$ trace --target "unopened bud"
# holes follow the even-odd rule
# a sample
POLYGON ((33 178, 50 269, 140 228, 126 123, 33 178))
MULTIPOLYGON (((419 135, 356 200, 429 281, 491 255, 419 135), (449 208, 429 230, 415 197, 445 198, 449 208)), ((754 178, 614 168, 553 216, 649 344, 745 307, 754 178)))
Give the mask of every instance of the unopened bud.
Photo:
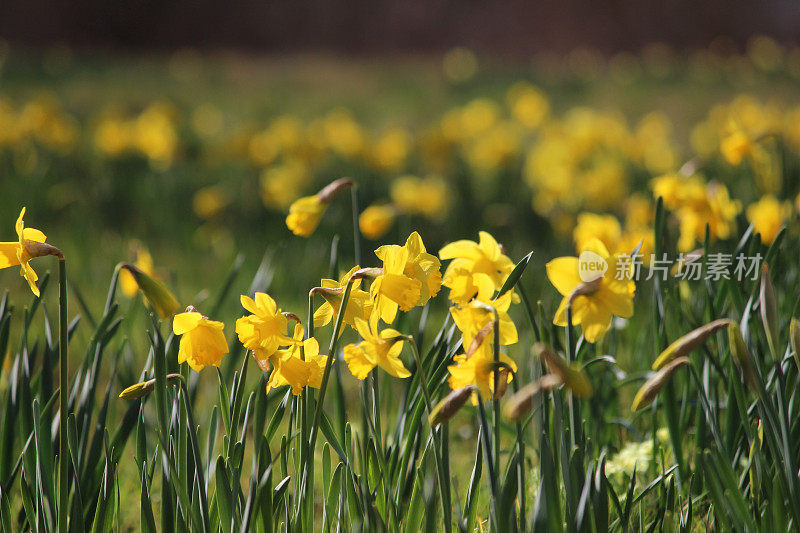
POLYGON ((577 396, 583 398, 591 397, 593 393, 593 388, 588 378, 584 372, 569 365, 566 360, 552 351, 541 343, 537 343, 533 348, 545 362, 550 371, 558 376, 565 385, 577 396))
POLYGON ((635 412, 651 404, 655 399, 665 385, 680 367, 687 364, 692 364, 687 357, 683 356, 675 359, 666 364, 654 373, 640 388, 635 395, 630 409, 635 412))
POLYGON ((725 327, 733 321, 727 318, 716 320, 689 332, 680 337, 668 346, 657 358, 652 366, 652 370, 658 370, 674 359, 688 355, 707 340, 712 334, 725 327))
POLYGON ((537 380, 528 384, 523 387, 508 400, 505 405, 503 411, 506 418, 511 421, 517 421, 530 411, 534 398, 539 394, 550 390, 556 387, 562 383, 561 378, 555 374, 546 374, 537 380))
POLYGON ((429 423, 432 427, 436 427, 446 422, 456 414, 471 396, 473 393, 473 386, 469 386, 453 390, 434 407, 428 418, 429 423))
POLYGON ((143 271, 134 265, 129 263, 121 263, 120 268, 126 269, 132 276, 150 304, 154 307, 161 317, 165 319, 171 316, 179 310, 181 306, 175 297, 164 284, 148 275, 143 271))

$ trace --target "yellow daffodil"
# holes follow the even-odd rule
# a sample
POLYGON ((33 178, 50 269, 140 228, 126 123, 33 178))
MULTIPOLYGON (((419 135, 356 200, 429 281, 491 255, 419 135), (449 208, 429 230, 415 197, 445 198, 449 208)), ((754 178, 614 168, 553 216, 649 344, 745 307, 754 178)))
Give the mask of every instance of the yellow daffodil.
POLYGON ((354 181, 347 179, 341 179, 333 182, 324 188, 315 195, 300 198, 292 203, 290 207, 290 211, 286 219, 286 226, 296 235, 306 237, 310 236, 314 232, 320 221, 328 205, 339 192, 344 189, 353 185, 354 181))
POLYGON ((464 240, 457 241, 447 245, 440 250, 439 255, 441 260, 453 259, 445 272, 443 284, 450 289, 450 299, 459 303, 465 303, 479 293, 485 298, 490 298, 493 292, 501 288, 503 283, 508 275, 514 268, 514 264, 503 252, 502 248, 489 233, 482 231, 479 234, 479 242, 464 240))
MULTIPOLYGON (((44 253, 44 247, 37 246, 37 243, 45 243, 46 237, 40 230, 32 228, 25 228, 23 218, 27 208, 23 207, 16 222, 16 232, 19 240, 15 242, 0 242, 0 269, 20 265, 20 275, 27 281, 32 292, 38 297, 40 292, 36 283, 38 276, 29 263, 32 258, 44 255, 50 255, 51 252, 44 253)), ((55 250, 53 247, 46 247, 55 250)))
POLYGON ((395 245, 386 245, 380 247, 374 252, 383 263, 383 273, 374 280, 369 290, 375 301, 376 311, 385 322, 390 323, 395 319, 398 308, 402 311, 407 311, 416 306, 423 305, 440 290, 442 282, 439 259, 427 252, 420 235, 414 231, 403 246, 395 245))
MULTIPOLYGON (((134 243, 135 257, 134 266, 152 278, 156 279, 152 257, 148 250, 138 243, 134 243)), ((119 279, 120 287, 124 295, 128 297, 132 297, 136 295, 139 289, 135 279, 131 273, 124 269, 121 269, 119 279)))
POLYGON ((358 344, 348 344, 344 349, 344 358, 351 372, 357 379, 363 380, 377 365, 391 375, 400 378, 406 378, 412 374, 405 368, 399 356, 402 351, 404 341, 399 332, 389 328, 378 331, 378 324, 379 318, 377 314, 373 314, 368 322, 359 318, 355 319, 357 331, 363 340, 358 344))
POLYGON ((423 178, 419 178, 412 176, 403 176, 394 180, 391 185, 390 194, 393 204, 397 206, 400 211, 405 213, 422 215, 432 220, 439 221, 443 219, 447 213, 449 201, 449 192, 447 184, 442 178, 434 176, 423 178))
MULTIPOLYGON (((321 288, 314 289, 313 292, 322 296, 326 301, 314 312, 314 326, 319 327, 325 326, 333 320, 339 312, 347 282, 360 267, 356 266, 341 277, 339 281, 328 279, 321 279, 321 288)), ((369 293, 360 288, 361 280, 354 282, 342 322, 355 328, 355 319, 368 320, 372 312, 373 304, 369 293)))
MULTIPOLYGON (((476 387, 483 399, 491 398, 494 392, 494 372, 496 367, 490 342, 485 341, 480 346, 470 357, 465 354, 457 354, 453 359, 455 364, 447 367, 450 374, 448 383, 452 389, 456 390, 471 385, 476 387)), ((499 353, 500 362, 505 363, 516 373, 517 365, 505 354, 499 353)), ((500 378, 502 389, 514 378, 512 372, 501 372, 500 378), (505 378, 505 383, 501 382, 505 378)), ((477 403, 477 399, 473 398, 473 403, 477 403)))
POLYGON ((392 226, 396 215, 394 207, 387 204, 376 204, 368 207, 359 215, 359 228, 362 234, 369 239, 374 240, 378 239, 387 233, 392 226))
POLYGON ((754 143, 746 133, 737 129, 721 141, 720 146, 720 150, 725 159, 732 165, 739 165, 744 158, 753 150, 754 143))
POLYGON ((173 332, 181 337, 178 356, 178 363, 188 362, 191 368, 198 372, 207 366, 219 366, 221 359, 229 350, 224 334, 224 326, 222 322, 210 320, 190 306, 186 312, 176 315, 173 320, 173 332))
POLYGON ((497 311, 499 320, 499 336, 501 345, 510 345, 518 342, 518 334, 514 323, 508 315, 508 310, 513 298, 513 291, 509 291, 495 300, 485 302, 474 300, 467 304, 451 306, 450 312, 456 325, 462 333, 462 343, 466 351, 480 331, 488 324, 494 322, 495 318, 492 308, 497 311))
POLYGON ((771 244, 777 236, 780 230, 785 224, 790 216, 792 211, 790 202, 780 202, 773 195, 769 194, 764 196, 758 201, 747 207, 746 214, 747 219, 754 227, 755 231, 761 234, 761 241, 767 244, 771 244))
POLYGON ((609 250, 615 250, 622 236, 622 229, 620 224, 616 217, 612 215, 604 215, 585 212, 578 215, 577 220, 577 224, 573 231, 573 238, 575 242, 577 250, 581 250, 590 239, 595 238, 599 239, 609 250))
POLYGON ((257 360, 264 361, 271 356, 282 346, 287 346, 293 343, 293 339, 286 335, 287 319, 281 312, 276 303, 270 296, 264 293, 257 292, 254 300, 244 295, 240 297, 241 305, 252 314, 238 319, 235 327, 237 335, 245 348, 252 351, 257 360))
POLYGON ((289 348, 277 351, 270 357, 273 367, 266 389, 268 393, 271 389, 285 385, 291 386, 293 395, 298 395, 302 393, 303 388, 307 386, 319 389, 328 357, 327 355, 320 355, 318 342, 314 337, 303 340, 304 332, 302 325, 296 324, 295 329, 293 343, 289 348))
POLYGON ((566 326, 566 311, 571 302, 573 324, 580 324, 587 341, 594 343, 603 336, 610 326, 613 315, 627 318, 633 315, 633 297, 635 290, 635 284, 632 280, 632 264, 621 261, 619 255, 612 256, 600 240, 594 239, 588 242, 581 251, 581 259, 574 257, 559 257, 546 264, 547 276, 563 298, 554 317, 554 325, 566 326), (606 269, 598 268, 594 275, 581 265, 581 261, 592 261, 604 265, 606 269), (583 273, 592 274, 589 278, 583 273))

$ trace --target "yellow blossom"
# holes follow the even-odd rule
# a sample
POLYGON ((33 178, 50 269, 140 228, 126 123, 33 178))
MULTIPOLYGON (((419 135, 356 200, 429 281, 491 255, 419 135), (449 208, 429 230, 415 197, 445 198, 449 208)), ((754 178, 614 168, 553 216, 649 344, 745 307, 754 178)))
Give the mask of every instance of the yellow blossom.
MULTIPOLYGON (((448 366, 449 374, 448 383, 452 389, 456 390, 471 385, 479 391, 482 399, 491 398, 494 392, 494 371, 496 367, 490 342, 483 342, 479 348, 470 356, 463 354, 455 355, 453 359, 455 364, 448 366)), ((499 361, 509 366, 516 373, 517 367, 513 360, 503 353, 499 353, 499 361)), ((497 378, 501 380, 505 377, 506 384, 511 382, 514 375, 510 372, 504 372, 497 378)), ((477 403, 477 399, 473 398, 473 403, 477 403)))
POLYGON ((293 202, 290 207, 290 211, 286 219, 286 226, 296 235, 306 237, 310 236, 314 231, 318 225, 328 205, 339 192, 344 189, 353 185, 354 181, 347 179, 340 179, 331 183, 313 196, 309 196, 301 198, 293 202))
POLYGON ((228 200, 223 190, 218 186, 209 186, 201 189, 196 192, 193 198, 193 210, 199 217, 207 220, 213 218, 221 212, 222 212, 228 203, 228 200))
POLYGON ((438 254, 441 260, 453 259, 445 272, 443 284, 450 289, 449 299, 459 303, 465 303, 479 293, 485 298, 490 298, 493 292, 501 288, 503 283, 514 267, 513 263, 503 252, 502 248, 489 233, 483 231, 479 232, 479 242, 464 240, 457 241, 444 246, 438 254))
POLYGON ((294 341, 286 335, 287 319, 281 312, 276 303, 270 296, 264 293, 257 292, 254 300, 244 295, 240 297, 241 305, 252 314, 239 318, 236 322, 236 332, 243 346, 254 353, 256 359, 263 361, 277 351, 279 347, 290 345, 294 341))
POLYGON ((207 366, 219 366, 221 358, 230 351, 224 335, 224 326, 222 322, 210 320, 190 306, 186 312, 176 315, 173 320, 173 332, 181 337, 178 356, 178 363, 188 362, 191 368, 198 372, 207 366))
POLYGON ((303 327, 296 323, 293 342, 289 348, 275 352, 270 358, 273 366, 266 388, 267 394, 273 388, 289 384, 294 395, 300 395, 304 387, 320 388, 328 356, 319 354, 319 347, 318 342, 314 337, 303 340, 304 332, 303 327))
MULTIPOLYGON (((315 292, 321 295, 326 301, 314 312, 314 326, 321 327, 326 325, 336 317, 340 309, 347 282, 360 267, 356 266, 341 277, 339 281, 328 279, 321 279, 322 290, 315 289, 315 292)), ((343 323, 355 328, 355 319, 368 320, 372 312, 373 306, 370 294, 360 288, 361 280, 356 280, 351 290, 348 303, 343 318, 343 323)))
POLYGON ((780 202, 772 195, 769 194, 764 196, 758 201, 747 207, 746 214, 747 219, 754 227, 755 231, 761 234, 761 241, 767 244, 771 244, 777 236, 782 226, 784 226, 791 214, 791 204, 788 202, 780 202))
POLYGON ((405 312, 416 306, 425 305, 429 299, 438 293, 442 284, 439 259, 427 252, 421 237, 417 232, 413 232, 403 246, 395 245, 380 246, 374 253, 383 263, 383 273, 374 280, 370 288, 370 292, 374 299, 376 312, 385 322, 390 323, 394 320, 398 309, 405 312))
POLYGON ((28 283, 31 290, 37 297, 41 295, 36 283, 38 276, 29 263, 32 258, 43 254, 31 253, 35 247, 35 243, 44 243, 47 237, 39 230, 32 228, 25 228, 23 218, 27 208, 23 207, 17 220, 15 227, 18 238, 17 242, 0 242, 0 269, 18 265, 20 265, 20 274, 28 283))
POLYGON ((391 228, 394 222, 396 214, 394 208, 388 204, 376 204, 368 207, 359 215, 359 228, 362 234, 369 239, 374 240, 378 239, 387 233, 391 228))
POLYGON ((358 344, 348 344, 344 349, 344 358, 351 372, 357 379, 363 380, 377 365, 391 375, 400 378, 410 377, 410 373, 404 366, 399 357, 403 347, 403 339, 398 331, 389 328, 378 331, 379 316, 373 313, 368 322, 359 318, 355 319, 357 331, 363 340, 358 344))
MULTIPOLYGON (((148 250, 137 242, 133 244, 135 256, 134 266, 152 278, 156 279, 152 257, 148 250)), ((137 294, 139 287, 133 275, 127 269, 121 269, 119 276, 119 280, 121 289, 124 295, 131 298, 137 294)))
POLYGON ((594 259, 607 265, 605 271, 599 271, 588 279, 582 279, 579 258, 573 257, 559 257, 546 264, 547 277, 563 297, 554 317, 554 325, 566 326, 566 310, 571 301, 573 324, 580 324, 586 341, 593 343, 600 339, 610 327, 612 316, 616 315, 625 318, 632 316, 635 285, 632 279, 632 264, 626 265, 619 261, 619 255, 612 256, 600 240, 594 239, 588 242, 581 251, 582 256, 589 253, 584 260, 594 259))
POLYGON ((446 214, 449 201, 449 192, 447 184, 443 179, 433 176, 425 178, 419 178, 412 176, 403 176, 394 180, 391 185, 390 194, 393 204, 402 212, 413 214, 419 214, 434 220, 442 220, 446 214))
POLYGON ((580 213, 577 218, 577 224, 573 232, 573 238, 576 245, 576 249, 581 250, 590 239, 597 238, 610 250, 615 250, 617 247, 621 238, 622 230, 619 222, 615 216, 590 213, 580 213))
POLYGON ((480 331, 488 324, 494 322, 495 318, 493 308, 497 311, 499 322, 499 341, 501 345, 509 345, 518 342, 518 335, 515 325, 507 313, 513 298, 513 291, 507 291, 505 294, 494 300, 485 302, 474 300, 467 304, 451 306, 450 311, 456 325, 462 333, 462 343, 466 351, 480 331))
POLYGON ((737 129, 721 141, 720 146, 720 150, 727 161, 732 165, 739 165, 745 156, 753 151, 753 143, 746 133, 737 129))

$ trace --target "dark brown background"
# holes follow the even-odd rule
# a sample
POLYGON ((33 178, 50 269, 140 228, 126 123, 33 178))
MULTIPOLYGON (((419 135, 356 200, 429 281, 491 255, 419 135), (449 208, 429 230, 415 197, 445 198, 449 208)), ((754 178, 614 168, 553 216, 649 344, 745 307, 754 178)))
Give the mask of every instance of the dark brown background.
POLYGON ((79 47, 99 47, 115 49, 165 49, 188 46, 210 49, 221 48, 271 52, 328 50, 345 53, 406 53, 440 51, 459 44, 493 54, 524 55, 544 49, 564 52, 578 45, 590 45, 607 52, 635 49, 648 42, 663 41, 681 48, 704 46, 720 35, 742 44, 753 34, 768 34, 782 41, 800 42, 800 2, 793 0, 695 0, 560 0, 489 2, 484 1, 388 0, 337 2, 318 0, 230 0, 78 0, 74 1, 20 0, 0 0, 0 37, 14 43, 36 46, 59 42, 79 47))

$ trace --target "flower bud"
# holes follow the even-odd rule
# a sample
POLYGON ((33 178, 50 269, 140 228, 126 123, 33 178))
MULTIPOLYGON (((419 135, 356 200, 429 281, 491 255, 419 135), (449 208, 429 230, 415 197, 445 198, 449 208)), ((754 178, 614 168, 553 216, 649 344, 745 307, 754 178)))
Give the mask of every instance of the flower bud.
POLYGON ((762 266, 762 274, 761 278, 759 299, 760 305, 760 315, 770 350, 774 357, 778 357, 777 345, 778 343, 778 325, 776 301, 768 264, 764 263, 762 266))
POLYGON ((473 386, 469 386, 458 389, 452 391, 434 407, 428 418, 429 424, 434 428, 446 422, 455 415, 471 396, 473 392, 473 386))
POLYGON ((566 360, 549 349, 543 343, 537 343, 534 347, 534 351, 537 351, 539 355, 546 363, 550 371, 558 376, 565 385, 577 396, 583 398, 591 397, 593 393, 593 388, 588 378, 584 372, 569 365, 566 360))
POLYGON ((634 412, 637 411, 649 405, 653 402, 664 386, 681 366, 692 363, 687 357, 682 356, 672 360, 663 366, 652 375, 640 388, 635 395, 630 409, 634 412))
POLYGON ((165 319, 171 316, 179 310, 181 306, 175 297, 164 284, 148 275, 143 271, 134 265, 129 263, 122 263, 118 266, 127 270, 132 276, 150 304, 154 307, 161 317, 165 319))
MULTIPOLYGON (((126 388, 120 393, 119 398, 129 400, 138 399, 144 397, 154 390, 156 382, 156 379, 151 379, 146 381, 135 384, 126 388)), ((183 378, 180 374, 172 373, 166 376, 168 381, 173 381, 181 379, 183 378)))
POLYGON ((688 355, 707 340, 713 333, 725 327, 732 322, 730 319, 718 319, 696 329, 680 337, 668 346, 657 358, 652 366, 652 370, 658 370, 674 359, 688 355))
POLYGON ((503 412, 506 419, 513 421, 517 421, 530 411, 534 399, 539 393, 548 391, 556 387, 562 383, 561 378, 555 374, 546 374, 537 380, 528 384, 523 387, 508 400, 504 406, 503 412))
POLYGON ((796 318, 792 318, 790 322, 790 342, 791 348, 794 353, 795 362, 800 370, 800 322, 796 318))
POLYGON ((757 384, 752 363, 751 355, 743 338, 740 330, 738 326, 735 322, 731 322, 728 326, 728 331, 729 343, 733 359, 743 376, 746 383, 753 391, 757 391, 757 384))

